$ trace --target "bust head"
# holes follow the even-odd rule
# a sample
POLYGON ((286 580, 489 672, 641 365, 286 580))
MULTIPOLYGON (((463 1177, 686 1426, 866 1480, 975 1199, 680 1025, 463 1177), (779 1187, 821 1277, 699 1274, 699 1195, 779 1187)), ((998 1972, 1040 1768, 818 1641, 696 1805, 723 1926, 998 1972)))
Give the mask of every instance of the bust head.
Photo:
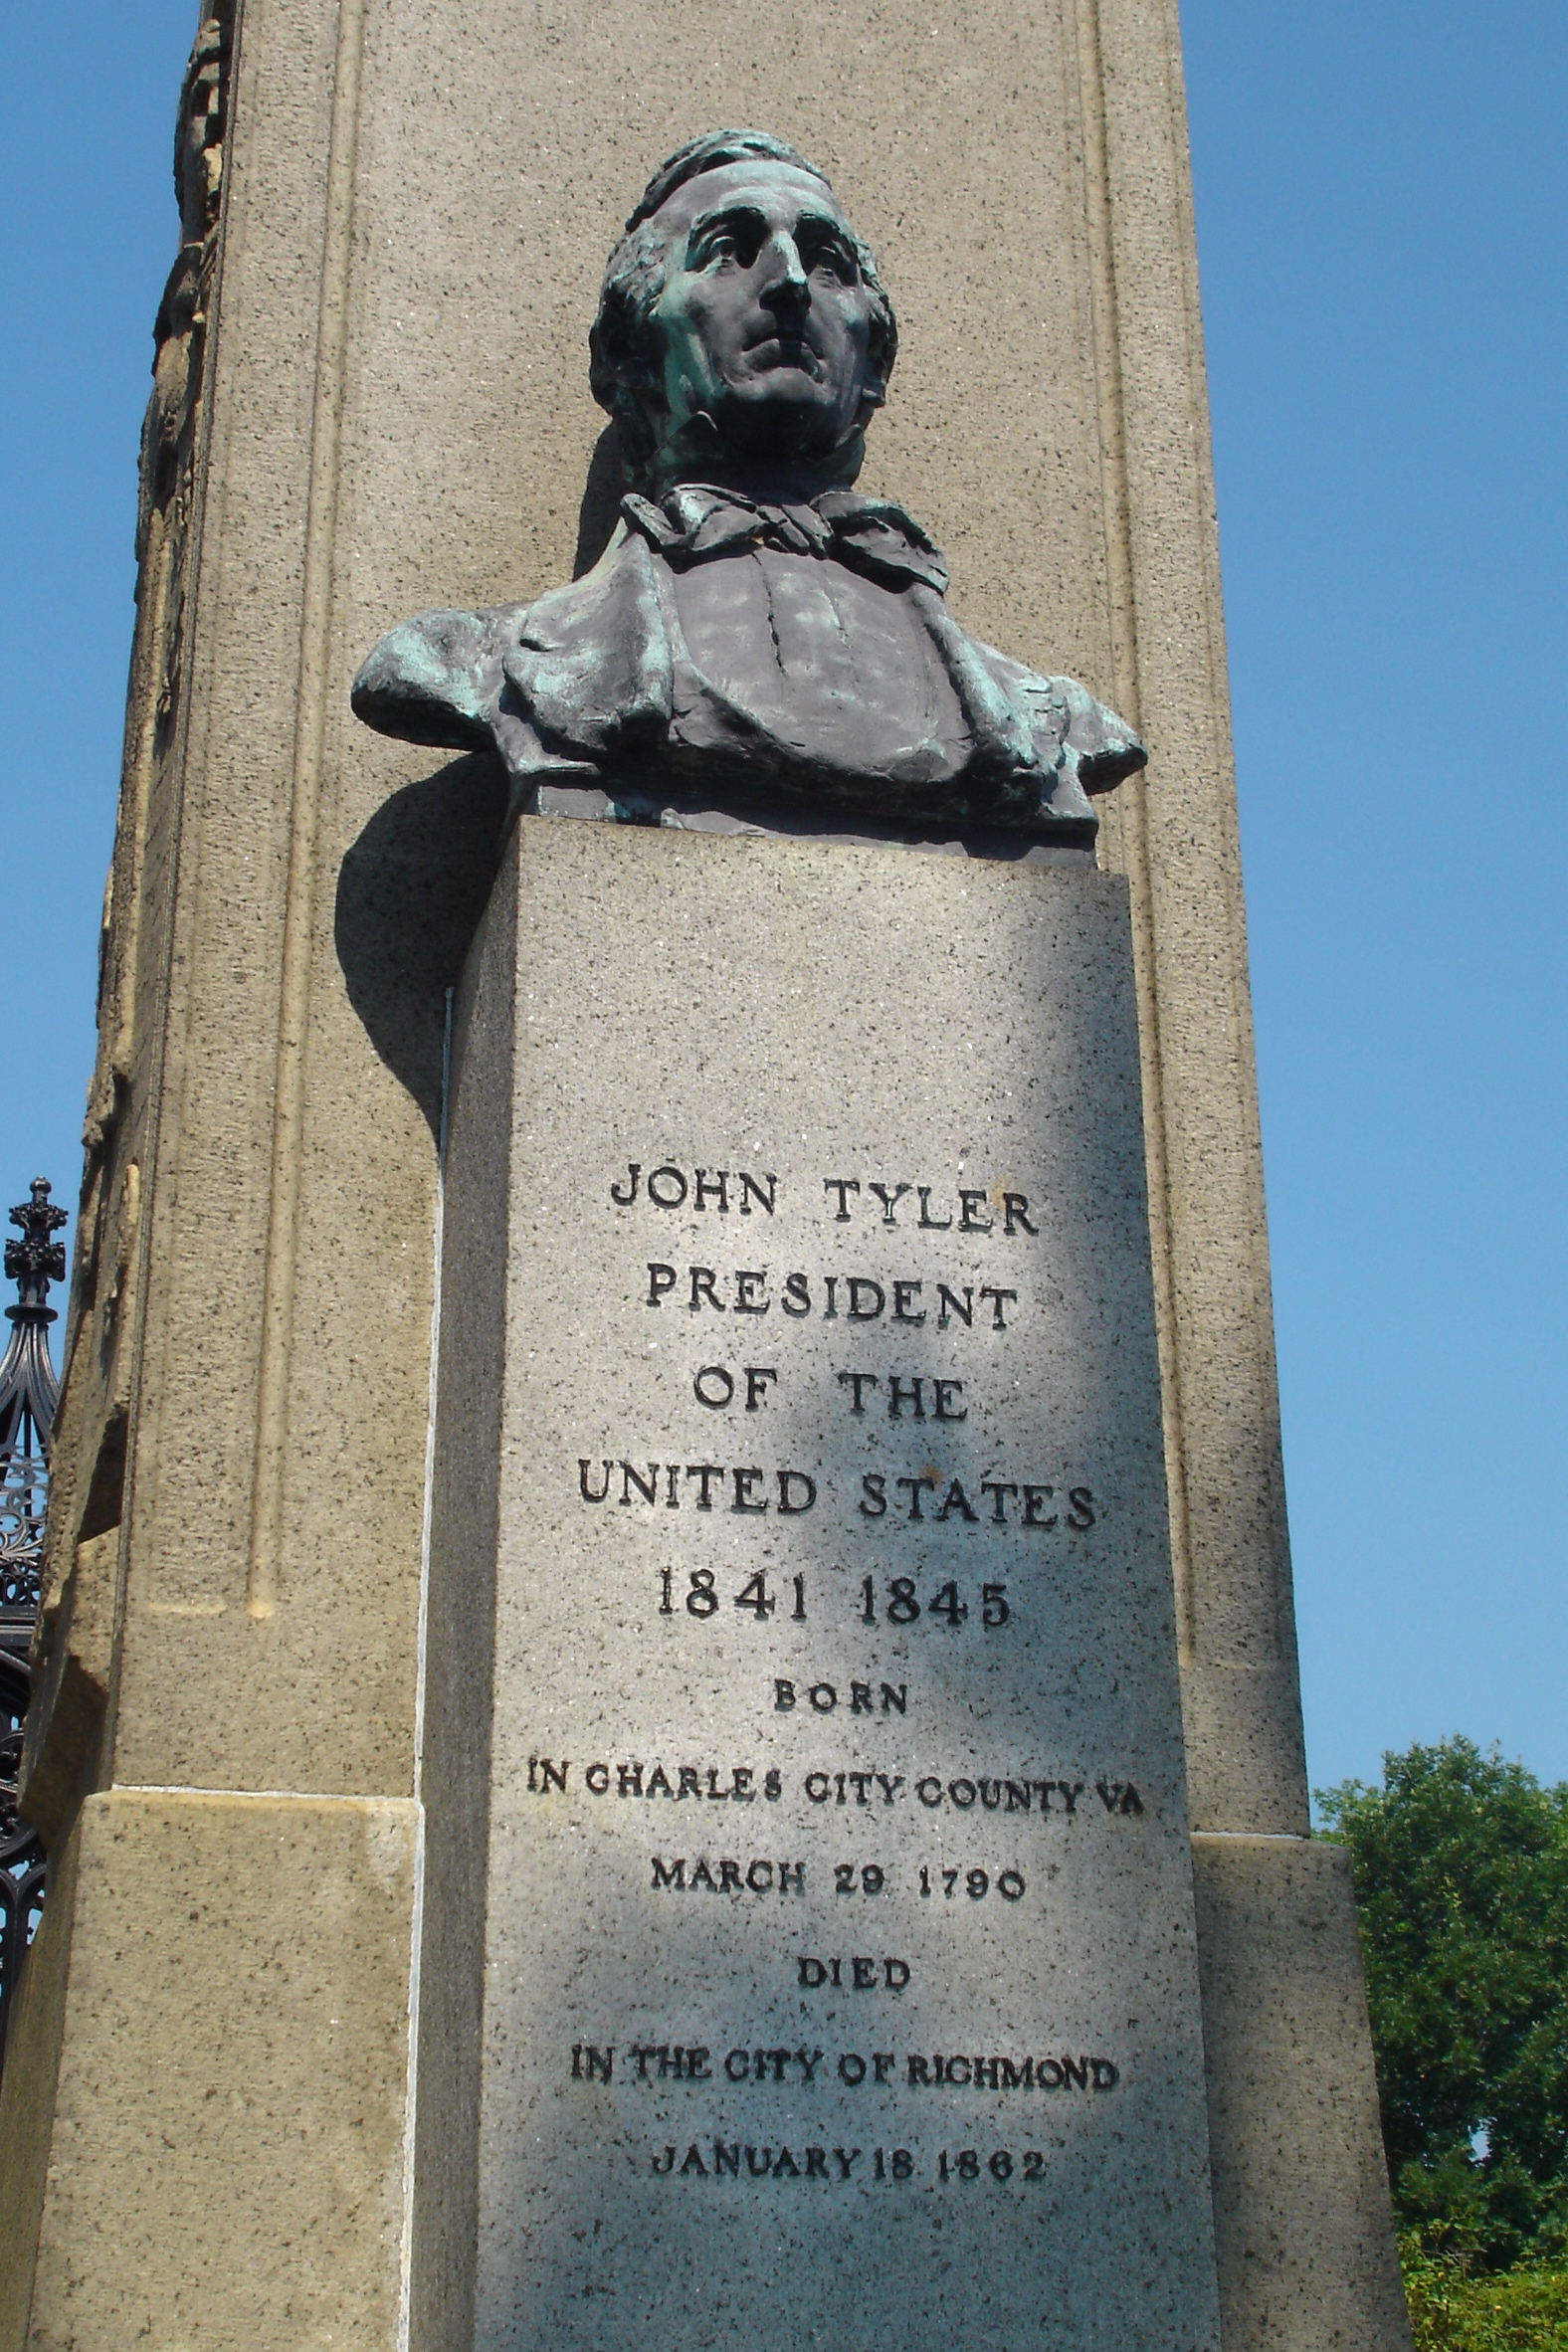
POLYGON ((883 400, 896 346, 896 320, 871 254, 844 216, 824 175, 784 142, 755 131, 719 131, 687 144, 656 172, 610 261, 591 338, 591 389, 617 423, 629 475, 638 488, 658 490, 686 478, 722 482, 764 496, 803 497, 853 481, 861 466, 865 426, 883 400))

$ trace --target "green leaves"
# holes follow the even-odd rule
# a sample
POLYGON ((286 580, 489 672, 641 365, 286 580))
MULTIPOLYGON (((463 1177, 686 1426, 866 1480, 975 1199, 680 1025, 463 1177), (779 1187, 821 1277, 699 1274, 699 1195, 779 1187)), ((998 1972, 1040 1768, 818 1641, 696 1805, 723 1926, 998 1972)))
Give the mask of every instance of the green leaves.
POLYGON ((1351 1781, 1316 1796, 1326 1831, 1349 1848, 1355 1880, 1387 2149, 1398 2218, 1426 2253, 1472 2271, 1498 2270, 1525 2257, 1568 2251, 1568 1787, 1543 1788, 1528 1772, 1459 1736, 1387 1758, 1382 1789, 1351 1781))
POLYGON ((1402 2244, 1405 2285, 1413 2326, 1415 2352, 1568 2352, 1568 2271, 1554 2266, 1527 2264, 1501 2275, 1468 2276, 1449 2262, 1434 2260, 1407 2238, 1402 2244))

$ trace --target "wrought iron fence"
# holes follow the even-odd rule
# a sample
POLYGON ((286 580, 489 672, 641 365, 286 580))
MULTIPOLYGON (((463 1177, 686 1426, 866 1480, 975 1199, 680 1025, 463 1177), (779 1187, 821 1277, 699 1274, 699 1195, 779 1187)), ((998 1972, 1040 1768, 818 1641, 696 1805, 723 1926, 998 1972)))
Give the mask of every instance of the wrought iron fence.
POLYGON ((23 1236, 6 1242, 3 1271, 18 1284, 18 1301, 5 1310, 13 1329, 0 1369, 0 2065, 3 2061, 7 2024, 22 1962, 43 1913, 47 1861, 41 1839, 16 1811, 25 1716, 31 1693, 30 1646, 40 1604, 43 1536, 49 1477, 49 1452, 58 1388, 46 1334, 57 1313, 47 1303, 51 1283, 66 1278, 66 1253, 57 1236, 67 1213, 51 1202, 49 1182, 35 1179, 30 1200, 11 1209, 10 1217, 23 1236))

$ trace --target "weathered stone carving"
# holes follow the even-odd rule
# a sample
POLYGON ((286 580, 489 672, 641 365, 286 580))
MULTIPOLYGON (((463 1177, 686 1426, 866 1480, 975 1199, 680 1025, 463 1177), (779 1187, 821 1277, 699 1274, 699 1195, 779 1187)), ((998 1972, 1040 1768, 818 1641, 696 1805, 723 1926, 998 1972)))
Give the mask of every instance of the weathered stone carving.
POLYGON ((199 533, 209 315, 216 283, 236 0, 212 0, 199 25, 180 92, 172 160, 181 238, 154 324, 153 384, 142 430, 136 545, 136 601, 116 834, 100 931, 98 1054, 88 1099, 75 1275, 60 1406, 51 1447, 51 1507, 35 1648, 23 1803, 53 1845, 93 1776, 97 1736, 106 1708, 136 1324, 135 1272, 141 1235, 141 1174, 154 1098, 160 979, 166 963, 182 789, 180 727, 185 689, 188 603, 199 533))
POLYGON ((943 556, 901 506, 855 493, 868 423, 884 400, 898 335, 890 298, 823 175, 786 143, 756 131, 718 131, 681 148, 653 178, 610 261, 591 340, 593 393, 616 422, 631 488, 606 553, 589 575, 521 607, 424 613, 384 637, 354 682, 353 708, 372 727, 419 743, 493 750, 509 773, 516 810, 661 822, 785 820, 792 830, 826 830, 848 822, 991 827, 1086 849, 1097 829, 1089 798, 1145 765, 1145 751, 1129 728, 1075 680, 1043 676, 966 634, 946 610, 943 556))

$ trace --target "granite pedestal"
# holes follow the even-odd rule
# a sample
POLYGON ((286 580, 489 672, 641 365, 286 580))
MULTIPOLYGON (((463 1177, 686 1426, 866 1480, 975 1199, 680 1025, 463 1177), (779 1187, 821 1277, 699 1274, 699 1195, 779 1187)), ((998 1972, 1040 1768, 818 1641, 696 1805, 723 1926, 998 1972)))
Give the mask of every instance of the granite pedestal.
POLYGON ((431 1582, 430 1841, 442 1952, 425 1963, 422 2079, 467 2087, 421 2121, 416 2278, 442 2284, 450 2341, 500 2345, 791 2348, 816 2341, 1008 2352, 1027 2339, 1144 2352, 1218 2344, 1199 1993, 1125 882, 1097 873, 863 847, 523 819, 471 958, 454 1039, 431 1582))

